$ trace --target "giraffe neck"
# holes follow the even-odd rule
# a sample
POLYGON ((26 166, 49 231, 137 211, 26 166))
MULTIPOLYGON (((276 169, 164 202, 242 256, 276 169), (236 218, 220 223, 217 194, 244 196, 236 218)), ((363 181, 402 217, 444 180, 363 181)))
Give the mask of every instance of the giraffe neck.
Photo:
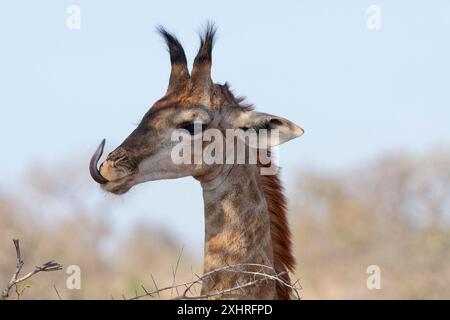
MULTIPOLYGON (((269 214, 266 200, 260 185, 258 168, 254 165, 228 165, 215 178, 208 181, 201 181, 203 192, 205 211, 205 235, 204 268, 205 273, 227 266, 247 264, 243 269, 254 271, 261 269, 247 265, 252 264, 258 264, 273 267, 273 253, 269 214)), ((203 289, 204 293, 236 287, 236 284, 248 283, 251 279, 250 274, 243 274, 227 272, 214 273, 211 280, 204 284, 203 289)), ((266 282, 232 293, 239 298, 274 298, 276 289, 272 282, 266 282)))

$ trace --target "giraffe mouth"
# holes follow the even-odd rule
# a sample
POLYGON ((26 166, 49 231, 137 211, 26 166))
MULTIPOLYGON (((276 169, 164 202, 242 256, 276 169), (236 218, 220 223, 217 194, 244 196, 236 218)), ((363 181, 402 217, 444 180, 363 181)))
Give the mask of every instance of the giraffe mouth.
MULTIPOLYGON (((105 139, 103 139, 96 151, 91 158, 89 168, 90 173, 93 180, 99 183, 104 190, 115 194, 122 194, 128 191, 135 184, 136 170, 133 170, 133 166, 131 162, 124 161, 124 156, 116 159, 110 155, 106 161, 102 163, 99 171, 98 167, 98 163, 103 153, 105 143, 105 139)), ((115 155, 120 152, 116 151, 115 155)))
POLYGON ((101 188, 106 191, 114 194, 119 195, 123 194, 127 192, 136 184, 135 182, 134 175, 130 175, 113 181, 109 181, 106 183, 101 185, 101 188))
POLYGON ((114 179, 109 179, 105 184, 101 184, 101 188, 106 191, 118 195, 123 194, 130 190, 136 183, 136 177, 137 175, 133 172, 128 172, 118 167, 114 179))

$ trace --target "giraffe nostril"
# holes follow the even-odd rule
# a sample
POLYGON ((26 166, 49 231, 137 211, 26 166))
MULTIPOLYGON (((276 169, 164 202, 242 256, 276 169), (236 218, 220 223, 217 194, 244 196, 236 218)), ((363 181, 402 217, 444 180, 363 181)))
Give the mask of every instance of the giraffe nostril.
POLYGON ((113 161, 113 167, 116 167, 118 163, 119 164, 121 163, 119 162, 124 162, 128 157, 124 155, 124 156, 121 157, 113 161))
POLYGON ((118 148, 109 154, 107 160, 110 161, 115 164, 127 160, 129 156, 128 152, 124 149, 120 147, 118 148))
POLYGON ((131 158, 129 153, 125 148, 120 147, 115 150, 109 154, 106 160, 100 168, 100 172, 107 178, 111 181, 115 181, 129 176, 133 175, 137 170, 135 163, 131 158))
POLYGON ((100 167, 100 171, 102 175, 103 176, 110 181, 115 181, 123 178, 128 176, 133 173, 133 171, 128 169, 124 164, 125 163, 114 163, 116 162, 110 160, 106 160, 100 167))

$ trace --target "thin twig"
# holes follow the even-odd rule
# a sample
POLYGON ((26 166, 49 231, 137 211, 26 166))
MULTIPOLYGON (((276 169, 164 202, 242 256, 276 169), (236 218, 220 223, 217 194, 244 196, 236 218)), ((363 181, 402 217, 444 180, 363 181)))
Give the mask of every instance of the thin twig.
POLYGON ((156 294, 157 294, 160 299, 160 292, 177 289, 180 287, 184 287, 185 289, 182 294, 172 299, 178 300, 191 299, 198 300, 211 298, 224 295, 238 290, 242 291, 246 288, 262 282, 271 280, 289 288, 294 292, 297 299, 300 299, 298 283, 298 280, 292 284, 286 282, 283 278, 287 273, 285 272, 276 273, 273 267, 257 264, 238 264, 240 265, 227 266, 210 271, 201 276, 199 276, 193 273, 197 278, 196 280, 192 279, 192 280, 178 285, 174 284, 170 286, 162 288, 157 287, 156 282, 152 276, 153 281, 156 289, 155 291, 150 292, 143 288, 145 293, 131 299, 136 300, 146 297, 151 297, 156 294), (250 278, 248 282, 240 283, 237 282, 234 287, 197 296, 191 296, 192 292, 191 289, 196 287, 195 285, 203 283, 207 280, 213 280, 212 275, 218 272, 224 272, 239 273, 248 275, 250 278), (259 271, 253 271, 245 270, 245 267, 259 268, 259 271))
POLYGON ((148 292, 144 286, 143 284, 141 287, 144 291, 147 296, 153 297, 153 295, 149 292, 148 292))
POLYGON ((161 298, 159 292, 157 284, 152 274, 151 273, 151 277, 156 290, 156 292, 158 296, 158 298, 161 298))
MULTIPOLYGON (((172 266, 172 271, 173 279, 172 283, 173 289, 174 287, 177 292, 177 295, 179 295, 178 289, 179 288, 175 287, 176 280, 176 276, 178 269, 182 254, 184 249, 184 244, 182 247, 176 263, 175 270, 172 266)), ((172 297, 173 290, 172 288, 171 291, 171 295, 172 297)))
POLYGON ((63 299, 61 297, 58 290, 57 289, 56 285, 54 283, 53 287, 60 301, 61 300, 63 299))
POLYGON ((16 292, 18 295, 18 300, 25 289, 24 288, 21 292, 17 286, 20 283, 30 278, 36 274, 40 272, 48 272, 61 270, 63 266, 54 260, 49 261, 45 263, 41 266, 36 266, 35 269, 24 276, 19 278, 19 275, 23 267, 24 263, 21 254, 20 248, 20 244, 18 239, 14 239, 13 242, 15 247, 16 253, 16 258, 17 262, 16 265, 16 269, 11 279, 6 287, 1 294, 1 299, 3 300, 9 297, 10 291, 14 285, 16 288, 16 292))

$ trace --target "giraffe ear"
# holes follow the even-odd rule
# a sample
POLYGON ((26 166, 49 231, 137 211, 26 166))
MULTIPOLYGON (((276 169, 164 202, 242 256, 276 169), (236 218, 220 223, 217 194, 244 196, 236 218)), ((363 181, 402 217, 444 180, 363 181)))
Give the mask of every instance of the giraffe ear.
POLYGON ((264 113, 252 111, 245 112, 241 112, 233 118, 231 122, 236 129, 241 129, 245 131, 249 129, 254 129, 257 133, 264 129, 267 133, 268 143, 268 147, 276 146, 303 135, 304 134, 304 130, 292 122, 284 118, 264 113))

